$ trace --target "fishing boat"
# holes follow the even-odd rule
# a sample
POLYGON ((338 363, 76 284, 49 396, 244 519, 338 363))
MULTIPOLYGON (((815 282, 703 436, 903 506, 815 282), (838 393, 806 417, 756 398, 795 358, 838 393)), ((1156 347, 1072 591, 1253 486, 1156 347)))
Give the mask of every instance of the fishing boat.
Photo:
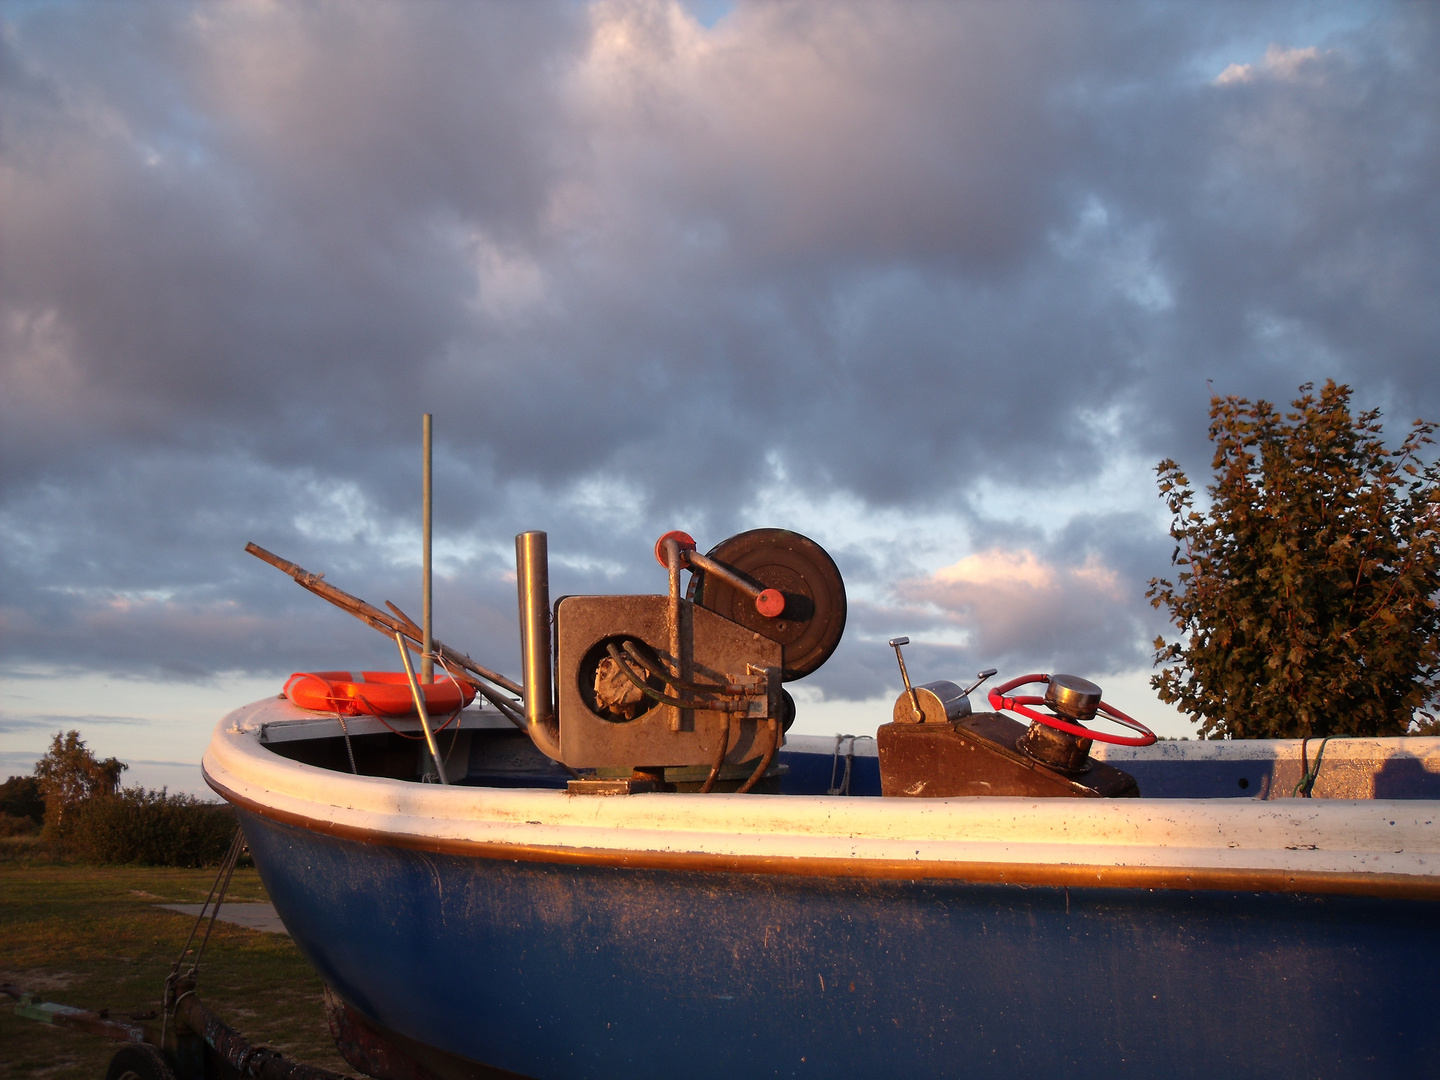
POLYGON ((236 710, 219 722, 202 764, 208 784, 234 807, 277 913, 324 981, 336 1043, 355 1068, 378 1077, 873 1077, 1384 1077, 1436 1075, 1440 1049, 1432 992, 1440 960, 1440 738, 1229 742, 1157 741, 1084 679, 1057 673, 1013 677, 973 710, 978 684, 910 683, 898 637, 899 696, 872 736, 784 736, 795 706, 784 686, 827 660, 845 627, 844 583, 818 544, 786 530, 754 530, 700 554, 689 536, 668 533, 656 546, 669 594, 549 599, 544 533, 516 538, 523 678, 513 682, 443 645, 397 610, 380 611, 259 548, 255 553, 397 639, 416 707, 404 717, 271 697, 236 710), (476 705, 432 715, 411 649, 477 692, 476 705))

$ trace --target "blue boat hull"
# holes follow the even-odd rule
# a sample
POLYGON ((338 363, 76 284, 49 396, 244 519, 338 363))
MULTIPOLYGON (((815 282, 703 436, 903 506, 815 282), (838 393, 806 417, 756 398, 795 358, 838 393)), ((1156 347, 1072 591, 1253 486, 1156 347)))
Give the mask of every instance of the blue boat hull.
POLYGON ((334 836, 241 811, 244 830, 269 894, 297 943, 327 983, 378 1025, 457 1056, 532 1077, 876 1077, 1388 1077, 1440 1075, 1440 1023, 1433 1018, 1433 985, 1440 963, 1440 902, 1375 897, 1205 890, 1052 887, 576 865, 441 853, 334 836))

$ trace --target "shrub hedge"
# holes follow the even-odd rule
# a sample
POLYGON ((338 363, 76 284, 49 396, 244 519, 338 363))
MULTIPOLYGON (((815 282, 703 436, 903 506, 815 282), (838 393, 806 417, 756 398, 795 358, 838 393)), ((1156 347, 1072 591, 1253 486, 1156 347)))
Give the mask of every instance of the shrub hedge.
POLYGON ((192 867, 216 865, 225 854, 236 831, 236 817, 228 805, 202 802, 191 796, 135 787, 124 789, 113 795, 97 795, 75 804, 66 815, 56 838, 65 854, 93 863, 136 863, 167 866, 192 867))
POLYGON ((45 813, 45 801, 39 780, 32 776, 10 776, 0 787, 0 814, 6 817, 29 820, 37 827, 43 822, 45 813))
POLYGON ((0 813, 0 839, 21 836, 31 836, 38 835, 41 827, 28 817, 19 817, 4 813, 0 813))

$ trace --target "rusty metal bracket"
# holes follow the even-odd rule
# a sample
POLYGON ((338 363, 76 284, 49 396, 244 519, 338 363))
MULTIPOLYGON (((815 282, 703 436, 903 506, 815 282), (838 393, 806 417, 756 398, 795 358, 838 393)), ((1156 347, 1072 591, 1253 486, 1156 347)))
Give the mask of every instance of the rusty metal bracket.
POLYGON ((290 1060, 278 1051, 249 1043, 242 1034, 222 1021, 191 992, 180 997, 175 1006, 175 1014, 189 1030, 197 1034, 220 1060, 242 1078, 253 1077, 259 1080, 354 1080, 333 1072, 290 1060))
POLYGON ((18 999, 12 1012, 19 1017, 59 1027, 69 1028, 101 1036, 119 1042, 141 1043, 145 1041, 145 1032, 141 1025, 109 1019, 108 1010, 93 1011, 46 1001, 37 993, 24 991, 7 984, 0 987, 0 991, 18 999))

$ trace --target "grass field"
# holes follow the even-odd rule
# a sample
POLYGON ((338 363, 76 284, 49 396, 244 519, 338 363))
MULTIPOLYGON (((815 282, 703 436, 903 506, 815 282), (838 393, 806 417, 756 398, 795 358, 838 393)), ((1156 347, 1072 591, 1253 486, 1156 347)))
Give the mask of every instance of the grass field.
MULTIPOLYGON (((155 907, 159 903, 201 903, 209 891, 216 871, 137 867, 96 867, 52 862, 17 838, 0 840, 8 850, 0 853, 0 981, 43 993, 44 999, 90 1009, 110 1008, 115 1015, 158 1007, 163 982, 193 923, 193 919, 155 907)), ((347 1074, 352 1071, 337 1055, 325 1024, 321 983, 288 937, 222 924, 216 926, 199 973, 198 995, 222 1018, 240 1030, 252 1043, 268 1045, 304 1062, 347 1074)), ((117 1045, 101 1038, 14 1017, 10 1000, 0 996, 0 1079, 45 1078, 52 1080, 100 1080, 117 1045)), ((228 896, 238 900, 266 900, 260 878, 252 868, 236 871, 228 896)))

